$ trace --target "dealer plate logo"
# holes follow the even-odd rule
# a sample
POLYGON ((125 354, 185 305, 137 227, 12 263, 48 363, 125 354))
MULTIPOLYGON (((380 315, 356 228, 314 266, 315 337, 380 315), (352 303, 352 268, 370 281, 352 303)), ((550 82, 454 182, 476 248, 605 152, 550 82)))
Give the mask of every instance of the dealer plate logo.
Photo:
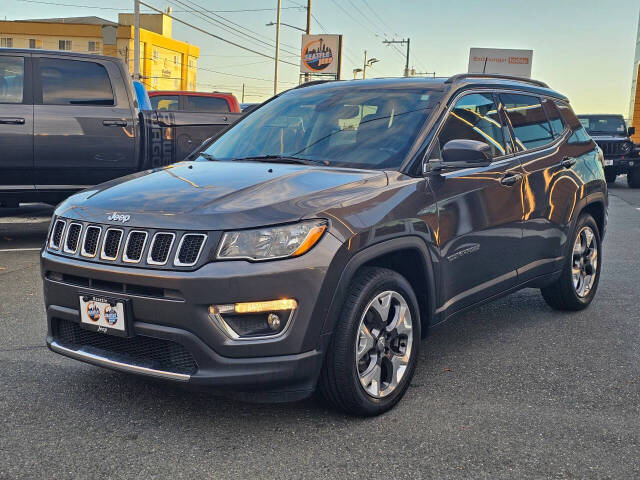
POLYGON ((118 314, 117 309, 111 306, 106 306, 104 310, 104 316, 107 323, 112 326, 116 324, 118 320, 118 314))

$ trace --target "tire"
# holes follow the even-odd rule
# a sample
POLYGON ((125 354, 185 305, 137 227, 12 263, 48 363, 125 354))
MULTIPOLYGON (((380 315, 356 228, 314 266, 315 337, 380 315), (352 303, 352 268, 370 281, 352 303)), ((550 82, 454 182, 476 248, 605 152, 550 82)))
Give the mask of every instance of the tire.
POLYGON ((628 172, 627 177, 627 181, 629 188, 640 188, 640 168, 636 168, 628 172))
POLYGON ((615 183, 617 177, 617 173, 613 170, 609 169, 605 169, 605 179, 607 183, 615 183))
POLYGON ((566 258, 560 278, 552 284, 540 290, 548 305, 555 309, 563 311, 579 311, 589 306, 597 291, 602 263, 602 249, 599 230, 595 221, 591 215, 584 213, 579 217, 571 239, 570 249, 566 258), (578 280, 578 284, 575 283, 573 266, 580 266, 576 270, 580 271, 578 275, 582 281, 578 280), (591 232, 593 236, 589 245, 587 231, 591 232), (595 245, 595 268, 593 264, 593 249, 595 245), (584 252, 576 251, 581 249, 583 244, 587 244, 584 252), (590 257, 592 259, 587 262, 586 257, 590 257), (580 237, 580 245, 576 244, 580 237), (592 276, 588 276, 589 269, 592 276), (587 276, 583 278, 583 274, 587 276))
POLYGON ((392 408, 404 395, 413 376, 419 354, 420 338, 420 319, 417 299, 409 282, 397 272, 385 268, 365 267, 358 272, 350 284, 346 299, 333 333, 319 380, 319 390, 326 400, 343 411, 358 416, 376 416, 392 408), (391 306, 387 308, 386 328, 382 328, 380 311, 384 312, 387 303, 391 306), (397 321, 401 310, 409 314, 403 317, 405 321, 397 321), (399 382, 393 373, 402 371, 399 382), (368 381, 377 376, 380 382, 368 381))

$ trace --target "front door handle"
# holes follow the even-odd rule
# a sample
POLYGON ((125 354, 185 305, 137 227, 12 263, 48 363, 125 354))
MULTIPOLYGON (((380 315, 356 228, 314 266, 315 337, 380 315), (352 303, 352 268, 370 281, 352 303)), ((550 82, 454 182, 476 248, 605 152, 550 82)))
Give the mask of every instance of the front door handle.
POLYGON ((127 125, 127 121, 125 120, 103 120, 102 125, 112 127, 110 126, 117 127, 126 127, 127 125))
POLYGON ((569 168, 570 168, 576 164, 576 159, 572 157, 564 157, 561 163, 561 166, 568 169, 569 168))
POLYGON ((515 185, 518 181, 522 179, 522 175, 518 173, 506 173, 500 180, 501 184, 507 186, 511 186, 515 185))
POLYGON ((23 118, 18 118, 0 117, 0 124, 7 124, 24 125, 25 123, 25 119, 23 118))

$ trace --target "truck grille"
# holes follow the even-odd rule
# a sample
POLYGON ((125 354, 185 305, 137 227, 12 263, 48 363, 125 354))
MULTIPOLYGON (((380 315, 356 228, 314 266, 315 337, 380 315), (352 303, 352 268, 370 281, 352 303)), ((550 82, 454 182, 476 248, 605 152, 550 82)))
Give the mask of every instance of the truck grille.
POLYGON ((197 371, 197 364, 191 354, 180 344, 167 340, 143 336, 137 336, 126 338, 108 335, 83 329, 79 324, 66 320, 54 319, 55 323, 54 338, 62 345, 68 348, 75 349, 88 347, 99 352, 102 356, 130 364, 167 372, 191 375, 197 371))
POLYGON ((56 219, 48 243, 48 249, 60 255, 75 257, 88 261, 124 264, 131 266, 153 268, 166 268, 170 266, 180 269, 194 268, 203 257, 209 258, 202 253, 206 246, 213 248, 221 236, 221 232, 212 232, 206 233, 183 231, 168 231, 151 229, 94 224, 66 219, 56 219))
POLYGON ((632 149, 630 146, 629 142, 623 141, 595 141, 602 150, 605 156, 626 155, 630 153, 632 149))

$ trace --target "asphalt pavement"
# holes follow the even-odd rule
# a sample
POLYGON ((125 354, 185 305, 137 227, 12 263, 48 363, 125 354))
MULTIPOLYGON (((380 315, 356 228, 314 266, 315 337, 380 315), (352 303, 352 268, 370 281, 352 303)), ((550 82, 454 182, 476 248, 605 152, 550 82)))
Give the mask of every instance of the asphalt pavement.
POLYGON ((621 177, 612 189, 601 282, 596 299, 588 310, 567 315, 548 308, 537 290, 522 291, 457 317, 438 328, 422 344, 421 356, 414 380, 403 401, 389 413, 373 419, 355 419, 330 409, 317 398, 293 404, 260 405, 244 403, 93 367, 51 353, 44 347, 45 323, 37 249, 43 242, 52 208, 36 204, 0 213, 0 479, 52 478, 195 478, 284 479, 297 478, 475 479, 640 478, 640 289, 637 278, 640 266, 640 190, 629 190, 621 177))

